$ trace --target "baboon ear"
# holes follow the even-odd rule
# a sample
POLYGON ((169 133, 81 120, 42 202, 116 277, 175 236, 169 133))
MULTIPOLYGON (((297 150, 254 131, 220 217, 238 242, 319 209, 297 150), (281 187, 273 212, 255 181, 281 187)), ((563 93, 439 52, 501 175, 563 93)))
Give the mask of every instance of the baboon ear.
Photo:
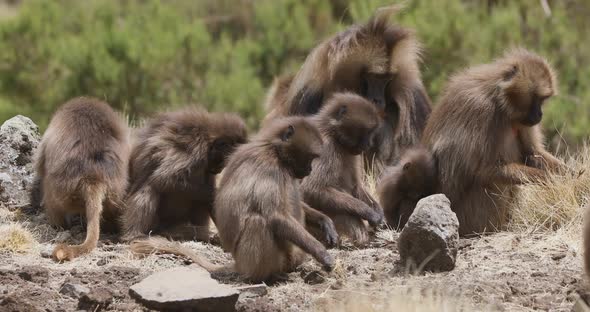
POLYGON ((341 105, 336 112, 335 117, 336 120, 341 120, 347 113, 347 106, 343 105, 341 105))
POLYGON ((518 68, 517 65, 513 65, 503 73, 503 80, 505 81, 509 81, 513 78, 515 77, 518 72, 518 68))
POLYGON ((289 125, 281 134, 281 140, 284 141, 288 141, 294 134, 295 130, 293 126, 291 125, 289 125))
POLYGON ((412 163, 410 162, 408 162, 403 165, 403 170, 406 171, 412 167, 412 163))

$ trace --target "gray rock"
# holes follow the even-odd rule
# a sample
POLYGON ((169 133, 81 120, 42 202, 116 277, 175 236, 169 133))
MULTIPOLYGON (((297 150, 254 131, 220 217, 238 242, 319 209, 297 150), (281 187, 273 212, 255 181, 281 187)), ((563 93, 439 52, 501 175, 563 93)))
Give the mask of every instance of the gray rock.
POLYGON ((84 295, 88 294, 90 292, 89 288, 85 286, 80 284, 69 283, 65 283, 61 286, 60 293, 60 294, 73 298, 77 299, 84 295))
POLYGON ((239 300, 254 298, 259 297, 267 295, 268 291, 267 286, 265 283, 260 283, 262 284, 250 285, 244 286, 236 288, 239 292, 240 293, 238 301, 239 300))
POLYGON ((49 270, 43 267, 35 265, 30 266, 26 266, 22 268, 18 275, 22 279, 30 282, 43 284, 48 282, 49 276, 49 270))
POLYGON ((27 206, 29 203, 29 191, 33 182, 33 157, 40 140, 39 128, 29 118, 19 115, 4 122, 0 127, 0 202, 10 209, 27 206))
POLYGON ((398 245, 401 261, 408 269, 412 265, 419 270, 435 272, 454 270, 459 242, 459 223, 455 213, 451 210, 449 198, 442 194, 437 194, 421 199, 417 204, 415 209, 401 233, 398 240, 398 245))
POLYGON ((179 267, 156 273, 148 277, 130 288, 130 295, 148 308, 160 310, 175 310, 190 309, 200 311, 235 311, 235 305, 239 295, 238 291, 229 286, 221 284, 217 281, 211 278, 210 274, 205 270, 197 266, 192 266, 188 267, 179 267))

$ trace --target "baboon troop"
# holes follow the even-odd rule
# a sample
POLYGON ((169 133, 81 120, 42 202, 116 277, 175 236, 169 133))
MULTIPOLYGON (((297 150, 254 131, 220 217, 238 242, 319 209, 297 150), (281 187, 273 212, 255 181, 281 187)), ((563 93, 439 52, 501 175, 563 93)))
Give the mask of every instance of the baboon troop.
POLYGON ((383 210, 364 187, 361 158, 360 154, 366 151, 379 125, 380 120, 377 108, 372 103, 360 96, 352 93, 336 93, 329 99, 316 116, 312 117, 324 141, 318 160, 313 163, 313 168, 310 175, 302 180, 301 185, 304 201, 309 205, 323 212, 332 218, 340 235, 350 238, 352 242, 358 245, 365 245, 369 239, 365 220, 374 226, 379 225, 383 218, 383 210))
POLYGON ((390 22, 391 17, 400 9, 396 5, 378 10, 366 23, 352 26, 319 44, 309 55, 295 77, 287 76, 277 79, 267 97, 268 114, 264 121, 271 120, 279 116, 316 114, 333 94, 339 92, 352 92, 360 95, 371 101, 378 110, 382 120, 381 125, 373 137, 370 146, 365 152, 366 170, 378 173, 386 166, 395 164, 404 149, 418 143, 431 109, 430 100, 421 79, 419 67, 420 57, 420 45, 413 31, 390 22))
POLYGON ((87 224, 86 240, 80 245, 57 244, 53 252, 53 258, 58 261, 71 260, 81 255, 91 252, 98 244, 102 220, 104 226, 116 230, 119 217, 124 210, 123 200, 128 181, 129 137, 129 130, 125 121, 111 109, 108 104, 93 98, 80 97, 68 101, 54 114, 38 148, 36 162, 36 173, 38 182, 32 191, 32 198, 40 198, 40 204, 45 210, 49 223, 62 228, 68 228, 72 225, 70 221, 73 214, 81 214, 85 216, 87 224))
POLYGON ((537 181, 545 178, 549 170, 558 169, 563 163, 545 150, 541 130, 542 109, 546 100, 557 93, 556 77, 548 63, 538 55, 522 49, 517 49, 508 52, 502 57, 492 63, 475 66, 453 76, 450 80, 429 119, 424 133, 423 142, 433 154, 436 160, 439 185, 438 190, 450 199, 452 208, 457 215, 460 225, 460 234, 465 235, 503 229, 510 215, 509 205, 518 191, 517 185, 531 181, 537 181))
MULTIPOLYGON (((132 135, 125 121, 104 101, 83 97, 70 100, 55 113, 41 141, 36 158, 36 177, 31 195, 32 205, 42 205, 52 226, 69 228, 72 214, 82 214, 87 222, 86 240, 80 245, 57 244, 52 257, 57 261, 71 260, 96 248, 101 227, 116 230, 135 254, 162 252, 186 256, 209 271, 232 270, 248 281, 267 281, 297 268, 310 254, 327 272, 335 268, 336 260, 327 248, 339 247, 343 237, 357 246, 365 246, 371 240, 370 233, 385 223, 394 230, 402 230, 420 199, 439 192, 447 195, 458 218, 462 236, 504 229, 510 217, 509 205, 517 194, 519 184, 541 182, 551 173, 560 173, 565 164, 545 149, 540 125, 546 100, 558 93, 555 73, 545 59, 525 49, 513 49, 489 64, 477 65, 452 75, 433 110, 420 76, 420 45, 413 31, 389 22, 397 7, 379 9, 366 23, 353 26, 320 43, 307 57, 297 74, 276 77, 263 104, 269 110, 257 134, 248 138, 245 122, 237 115, 190 108, 156 114, 132 135), (197 240, 210 243, 210 221, 216 226, 222 248, 233 256, 233 265, 215 265, 174 240, 197 240), (367 184, 366 176, 375 181, 375 199, 367 184)), ((590 220, 584 229, 586 269, 590 272, 590 220)))

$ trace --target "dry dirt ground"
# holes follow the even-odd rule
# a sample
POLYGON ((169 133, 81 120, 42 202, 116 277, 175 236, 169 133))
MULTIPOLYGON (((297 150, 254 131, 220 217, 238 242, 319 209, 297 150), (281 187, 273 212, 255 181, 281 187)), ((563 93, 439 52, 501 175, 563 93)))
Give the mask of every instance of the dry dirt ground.
MULTIPOLYGON (((581 244, 579 237, 572 237, 555 232, 551 234, 521 234, 502 232, 492 235, 462 240, 456 267, 452 272, 443 273, 407 274, 415 270, 397 265, 399 257, 396 244, 398 233, 382 229, 367 249, 344 248, 331 251, 339 263, 336 270, 330 274, 323 273, 315 262, 310 260, 283 280, 269 286, 267 296, 239 297, 237 311, 435 311, 571 311, 579 293, 584 293, 585 283, 582 273, 581 244)), ((84 235, 81 224, 70 231, 57 232, 45 224, 43 216, 32 217, 16 214, 0 218, 0 228, 14 221, 33 232, 35 240, 24 253, 3 251, 0 255, 0 311, 70 311, 81 309, 116 311, 140 311, 145 309, 129 296, 128 287, 154 272, 188 264, 186 260, 171 255, 152 255, 142 259, 133 258, 126 245, 115 243, 110 236, 103 236, 98 249, 91 254, 71 262, 59 264, 47 257, 54 243, 61 241, 81 241, 84 235), (72 298, 59 292, 65 283, 81 284, 98 294, 81 299, 72 298), (99 306, 101 293, 107 302, 99 306)), ((218 263, 229 263, 230 257, 216 245, 190 242, 186 244, 218 263)), ((230 284, 242 285, 234 276, 221 276, 222 281, 230 284)))

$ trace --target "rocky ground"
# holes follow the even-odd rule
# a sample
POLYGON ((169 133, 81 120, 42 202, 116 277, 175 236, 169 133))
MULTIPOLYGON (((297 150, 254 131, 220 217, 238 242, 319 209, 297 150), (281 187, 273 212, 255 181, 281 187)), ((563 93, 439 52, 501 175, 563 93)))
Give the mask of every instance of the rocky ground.
MULTIPOLYGON (((241 291, 236 306, 238 311, 470 311, 527 311, 532 310, 555 311, 571 311, 579 297, 586 295, 581 256, 580 228, 578 223, 574 230, 501 232, 493 235, 459 240, 456 266, 451 272, 414 274, 415 268, 401 264, 397 244, 399 233, 385 229, 379 231, 369 247, 362 249, 347 247, 330 251, 338 260, 337 268, 331 273, 324 273, 314 261, 310 260, 282 280, 257 291, 241 291)), ((29 210, 27 192, 32 182, 31 158, 38 140, 38 130, 30 120, 18 117, 4 124, 0 129, 0 311, 72 311, 76 310, 105 311, 138 311, 149 310, 130 295, 130 288, 155 272, 181 267, 191 267, 188 260, 169 255, 152 255, 139 259, 133 256, 126 245, 118 243, 115 237, 104 234, 97 249, 91 254, 66 263, 56 263, 48 257, 55 243, 63 242, 81 242, 84 237, 84 226, 78 223, 71 231, 60 231, 48 226, 43 213, 29 210)), ((184 243, 216 263, 225 264, 231 262, 231 257, 214 244, 190 242, 184 243)), ((235 288, 246 286, 235 275, 215 276, 221 282, 235 288)))

